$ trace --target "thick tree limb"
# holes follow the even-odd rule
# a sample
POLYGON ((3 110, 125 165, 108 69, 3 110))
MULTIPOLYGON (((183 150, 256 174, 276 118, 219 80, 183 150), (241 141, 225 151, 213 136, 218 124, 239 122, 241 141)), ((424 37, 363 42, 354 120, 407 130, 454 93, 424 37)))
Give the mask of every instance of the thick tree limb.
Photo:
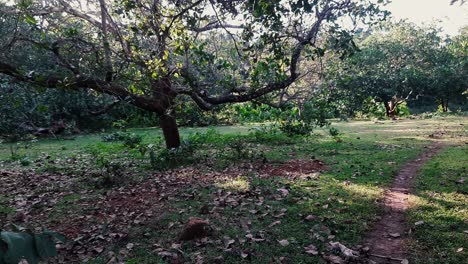
POLYGON ((107 28, 108 30, 107 21, 108 14, 107 9, 104 0, 99 0, 101 11, 101 18, 102 32, 103 46, 105 59, 106 81, 112 81, 113 75, 113 70, 111 58, 111 54, 110 45, 108 37, 108 33, 107 28))
POLYGON ((97 111, 90 111, 89 113, 94 116, 97 116, 108 113, 111 110, 121 102, 121 100, 115 100, 115 101, 101 109, 97 111))
POLYGON ((7 63, 0 61, 0 74, 4 74, 12 77, 20 81, 48 88, 60 88, 65 87, 71 89, 91 89, 96 91, 114 96, 120 99, 128 100, 132 104, 145 110, 162 114, 164 113, 165 108, 159 99, 136 95, 130 92, 124 87, 118 84, 108 82, 94 78, 77 75, 71 77, 61 78, 54 76, 39 76, 32 74, 27 75, 17 68, 7 63))
POLYGON ((297 70, 297 69, 302 52, 307 45, 314 45, 316 41, 320 28, 321 24, 331 13, 334 8, 339 8, 336 6, 332 6, 326 5, 322 12, 317 12, 317 20, 311 27, 301 41, 298 42, 292 52, 290 59, 289 77, 281 81, 267 84, 260 88, 252 91, 237 94, 231 93, 218 96, 211 96, 201 92, 196 88, 199 87, 197 83, 187 70, 182 72, 182 76, 184 76, 195 89, 182 91, 181 93, 188 95, 196 102, 198 106, 205 110, 210 110, 216 105, 228 103, 245 102, 258 98, 274 91, 278 91, 286 88, 296 81, 300 75, 297 70))
POLYGON ((225 23, 215 22, 211 22, 206 25, 202 27, 197 28, 195 27, 190 29, 193 31, 197 33, 200 33, 216 29, 229 29, 227 28, 234 29, 240 29, 244 28, 240 25, 224 24, 225 23))
MULTIPOLYGON (((80 18, 101 29, 102 31, 103 26, 101 22, 89 15, 78 11, 70 6, 66 1, 62 0, 58 0, 58 2, 62 5, 63 9, 59 11, 65 12, 76 17, 80 18)), ((116 34, 116 29, 112 27, 107 28, 113 33, 116 34)))

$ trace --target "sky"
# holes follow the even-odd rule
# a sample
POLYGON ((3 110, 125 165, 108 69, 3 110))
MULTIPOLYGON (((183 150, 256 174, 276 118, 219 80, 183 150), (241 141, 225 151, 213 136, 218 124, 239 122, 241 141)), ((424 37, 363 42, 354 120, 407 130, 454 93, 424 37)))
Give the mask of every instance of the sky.
POLYGON ((456 35, 461 27, 468 24, 468 1, 463 5, 458 4, 450 5, 450 0, 394 0, 384 8, 389 10, 396 19, 406 19, 417 24, 427 23, 442 20, 436 24, 441 27, 444 33, 451 35, 456 35))
MULTIPOLYGON (((392 12, 393 16, 397 19, 406 19, 417 24, 428 23, 435 21, 442 21, 437 23, 442 29, 444 33, 451 35, 456 35, 461 27, 468 24, 468 2, 467 0, 463 6, 458 3, 450 5, 451 0, 391 0, 393 1, 384 8, 392 12)), ((2 2, 12 3, 15 0, 0 0, 2 2)))

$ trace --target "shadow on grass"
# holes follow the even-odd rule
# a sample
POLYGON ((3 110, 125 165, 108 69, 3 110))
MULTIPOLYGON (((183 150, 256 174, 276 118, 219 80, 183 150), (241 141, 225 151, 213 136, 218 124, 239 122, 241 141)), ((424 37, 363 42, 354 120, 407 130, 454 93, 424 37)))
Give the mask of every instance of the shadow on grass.
POLYGON ((413 241, 410 248, 412 253, 413 263, 429 264, 436 263, 464 263, 468 257, 466 249, 467 243, 467 234, 465 233, 468 228, 468 205, 467 185, 460 181, 466 174, 466 164, 468 164, 467 146, 449 147, 426 164, 417 179, 415 194, 416 198, 413 202, 415 206, 408 212, 408 217, 411 223, 423 220, 424 224, 414 227, 414 231, 412 235, 413 241))

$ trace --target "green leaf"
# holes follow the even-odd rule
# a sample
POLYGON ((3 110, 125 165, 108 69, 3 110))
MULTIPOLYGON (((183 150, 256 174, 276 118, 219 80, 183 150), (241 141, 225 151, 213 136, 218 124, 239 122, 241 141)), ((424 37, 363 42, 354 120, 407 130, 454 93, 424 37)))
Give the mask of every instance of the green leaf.
POLYGON ((50 238, 53 238, 48 234, 40 233, 42 234, 35 234, 34 237, 35 246, 37 251, 37 254, 43 259, 47 259, 48 257, 52 257, 57 256, 57 252, 56 250, 54 241, 50 238))
POLYGON ((59 233, 51 231, 46 230, 41 234, 46 234, 62 242, 63 243, 65 243, 66 239, 67 238, 63 235, 59 233))
POLYGON ((30 230, 27 228, 14 224, 12 224, 13 230, 19 232, 26 232, 30 233, 30 230))
POLYGON ((26 233, 18 233, 3 231, 5 232, 1 232, 1 239, 8 245, 8 249, 4 255, 3 261, 8 264, 15 264, 19 262, 23 259, 27 260, 29 264, 38 264, 38 257, 35 251, 34 244, 32 236, 26 233))
POLYGON ((8 249, 8 247, 6 243, 4 241, 0 240, 0 264, 8 264, 4 261, 4 257, 8 249))
POLYGON ((28 14, 26 14, 25 17, 25 22, 26 22, 32 25, 37 25, 37 20, 32 16, 28 14))
POLYGON ((19 0, 18 3, 18 7, 21 9, 26 9, 30 7, 32 7, 30 6, 34 3, 33 2, 32 0, 19 0))

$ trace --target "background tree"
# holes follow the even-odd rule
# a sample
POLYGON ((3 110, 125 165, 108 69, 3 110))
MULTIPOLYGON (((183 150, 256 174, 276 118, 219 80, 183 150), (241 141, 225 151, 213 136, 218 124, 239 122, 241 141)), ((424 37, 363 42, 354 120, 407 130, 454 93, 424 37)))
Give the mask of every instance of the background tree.
POLYGON ((301 76, 298 66, 306 49, 311 52, 320 48, 318 39, 330 34, 339 38, 346 35, 337 22, 346 17, 367 23, 385 16, 370 0, 357 1, 347 0, 283 1, 249 0, 241 1, 191 0, 187 1, 173 0, 162 1, 156 0, 101 0, 93 2, 55 0, 43 1, 21 0, 18 4, 1 7, 1 22, 11 26, 2 38, 0 56, 0 72, 17 80, 44 87, 70 89, 91 89, 97 92, 108 94, 148 111, 158 113, 167 147, 172 148, 181 145, 175 117, 175 99, 182 94, 188 96, 206 111, 220 104, 249 101, 286 88, 301 76), (230 41, 231 45, 219 46, 217 42, 219 38, 230 41))
POLYGON ((397 106, 403 103, 410 98, 414 98, 423 93, 428 86, 427 80, 429 72, 434 69, 431 59, 440 47, 441 41, 436 28, 421 28, 409 23, 401 22, 397 24, 391 24, 376 32, 366 37, 359 43, 360 51, 348 58, 337 60, 328 67, 327 77, 331 84, 341 90, 346 90, 355 101, 362 102, 369 96, 384 105, 388 117, 394 117, 397 106))
POLYGON ((432 67, 427 72, 427 81, 426 94, 429 96, 434 97, 441 110, 446 113, 449 108, 449 102, 463 102, 463 97, 466 101, 466 94, 462 95, 468 87, 468 83, 465 76, 467 76, 467 48, 465 51, 459 50, 461 52, 466 54, 457 54, 457 43, 449 39, 447 40, 449 43, 438 50, 432 55, 432 67))

